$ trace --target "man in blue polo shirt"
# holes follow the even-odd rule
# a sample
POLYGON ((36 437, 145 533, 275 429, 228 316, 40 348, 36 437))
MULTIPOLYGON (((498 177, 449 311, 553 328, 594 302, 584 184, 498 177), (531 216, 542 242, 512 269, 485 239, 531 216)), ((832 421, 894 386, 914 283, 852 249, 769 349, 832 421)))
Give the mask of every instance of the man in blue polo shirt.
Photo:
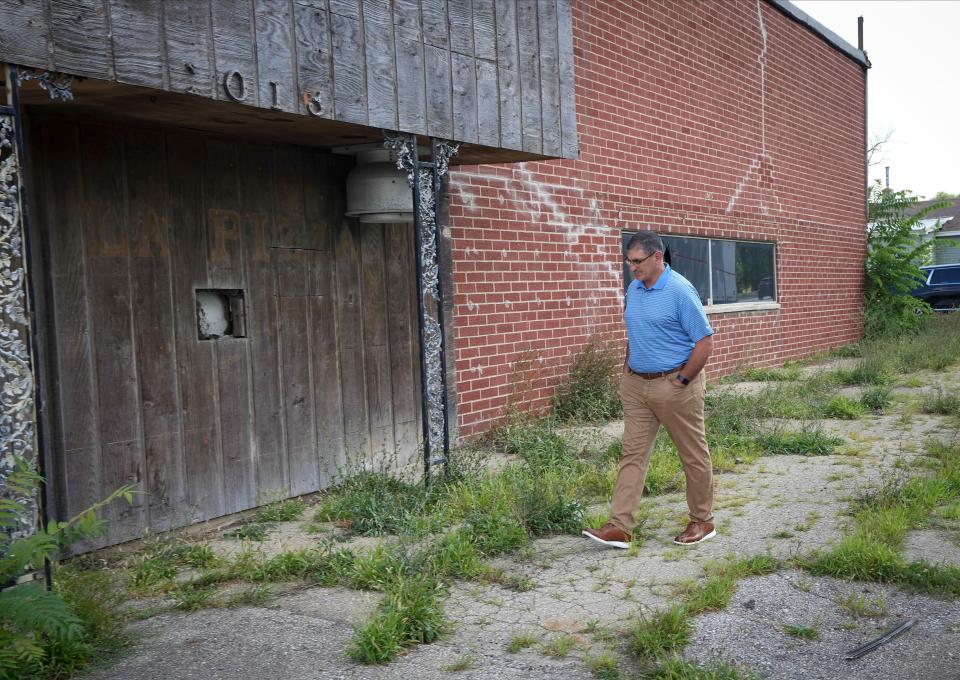
POLYGON ((676 544, 693 545, 714 536, 712 465, 705 435, 704 418, 705 376, 702 370, 712 351, 712 331, 695 287, 663 261, 663 242, 657 234, 647 231, 634 234, 627 246, 627 262, 634 277, 627 291, 624 317, 628 339, 628 349, 620 391, 623 404, 625 426, 619 472, 612 500, 610 520, 598 530, 588 529, 582 533, 589 538, 610 547, 628 548, 635 523, 634 513, 641 498, 647 469, 659 426, 665 427, 678 449, 686 480, 686 495, 690 518, 687 528, 673 539, 676 544))

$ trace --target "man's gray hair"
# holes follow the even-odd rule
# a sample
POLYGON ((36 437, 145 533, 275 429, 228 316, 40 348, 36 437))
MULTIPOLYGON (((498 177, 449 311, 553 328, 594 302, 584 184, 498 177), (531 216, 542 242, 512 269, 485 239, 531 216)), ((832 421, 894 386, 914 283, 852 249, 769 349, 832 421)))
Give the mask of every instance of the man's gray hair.
POLYGON ((637 248, 642 248, 645 255, 651 255, 657 251, 664 251, 663 243, 659 235, 652 231, 640 231, 633 234, 626 246, 626 253, 637 248))

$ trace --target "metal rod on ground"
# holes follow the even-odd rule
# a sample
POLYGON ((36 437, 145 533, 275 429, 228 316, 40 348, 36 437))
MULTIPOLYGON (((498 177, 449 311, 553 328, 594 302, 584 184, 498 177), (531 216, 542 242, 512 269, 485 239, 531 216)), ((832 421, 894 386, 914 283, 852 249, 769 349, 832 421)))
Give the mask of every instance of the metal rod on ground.
POLYGON ((887 631, 879 637, 856 648, 847 652, 845 659, 852 660, 859 658, 874 650, 883 644, 892 640, 908 630, 917 623, 917 619, 909 619, 895 626, 887 631))

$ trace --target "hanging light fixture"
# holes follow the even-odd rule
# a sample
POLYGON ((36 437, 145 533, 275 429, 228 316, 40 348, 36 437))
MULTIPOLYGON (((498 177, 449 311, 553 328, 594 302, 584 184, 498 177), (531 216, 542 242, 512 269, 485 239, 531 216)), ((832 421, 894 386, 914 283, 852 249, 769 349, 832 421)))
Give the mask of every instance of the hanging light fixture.
POLYGON ((346 177, 346 216, 357 218, 362 223, 413 223, 413 205, 412 192, 405 173, 397 168, 394 152, 378 144, 371 144, 334 148, 333 153, 356 156, 356 165, 346 177))

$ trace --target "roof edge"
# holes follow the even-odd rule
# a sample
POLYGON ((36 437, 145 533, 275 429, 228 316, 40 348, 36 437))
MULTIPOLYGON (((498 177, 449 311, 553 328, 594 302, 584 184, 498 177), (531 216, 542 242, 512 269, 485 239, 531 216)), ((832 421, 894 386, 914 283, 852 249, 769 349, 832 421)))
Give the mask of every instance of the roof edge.
POLYGON ((871 65, 865 51, 858 49, 829 29, 798 8, 788 0, 765 0, 791 19, 805 26, 812 32, 819 36, 838 51, 844 54, 867 70, 871 65))

